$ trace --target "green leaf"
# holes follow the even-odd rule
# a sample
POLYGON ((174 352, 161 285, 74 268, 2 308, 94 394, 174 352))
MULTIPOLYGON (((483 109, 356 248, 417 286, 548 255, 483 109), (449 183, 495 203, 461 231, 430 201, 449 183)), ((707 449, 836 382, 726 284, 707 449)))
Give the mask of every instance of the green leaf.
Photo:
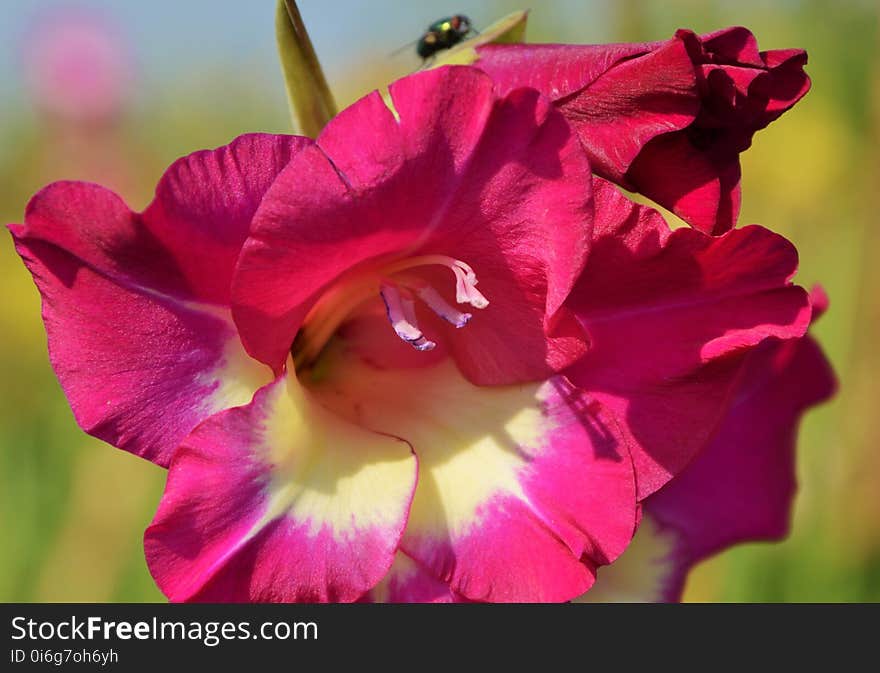
POLYGON ((337 112, 334 100, 296 4, 295 0, 278 0, 275 20, 277 46, 293 121, 294 133, 315 138, 326 124, 337 112))
POLYGON ((477 60, 476 47, 491 43, 519 43, 524 42, 528 10, 511 13, 495 22, 475 37, 461 43, 450 49, 439 52, 429 67, 438 67, 444 65, 469 65, 477 60))

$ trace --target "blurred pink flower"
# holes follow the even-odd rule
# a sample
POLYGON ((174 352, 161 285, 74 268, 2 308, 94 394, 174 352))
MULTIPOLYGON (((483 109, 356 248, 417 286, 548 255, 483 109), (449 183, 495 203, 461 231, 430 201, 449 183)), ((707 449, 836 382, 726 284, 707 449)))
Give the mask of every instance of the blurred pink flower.
POLYGON ((121 113, 133 90, 134 65, 131 50, 120 27, 112 19, 95 11, 71 6, 52 9, 35 16, 25 38, 22 57, 26 85, 36 105, 54 117, 76 124, 96 124, 112 119, 121 113))

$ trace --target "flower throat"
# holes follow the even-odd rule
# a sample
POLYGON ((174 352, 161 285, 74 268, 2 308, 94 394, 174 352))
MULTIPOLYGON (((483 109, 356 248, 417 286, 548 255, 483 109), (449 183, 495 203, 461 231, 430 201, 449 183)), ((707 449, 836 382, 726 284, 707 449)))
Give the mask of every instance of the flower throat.
POLYGON ((478 280, 472 268, 464 262, 444 255, 423 255, 400 260, 372 270, 360 273, 344 282, 337 283, 320 298, 307 315, 292 347, 295 367, 299 369, 307 366, 315 360, 334 333, 352 312, 364 302, 378 295, 382 298, 390 325, 399 338, 420 351, 432 350, 437 344, 424 334, 418 324, 416 313, 416 300, 420 301, 437 315, 457 328, 463 328, 472 318, 471 313, 461 311, 447 302, 433 286, 410 271, 418 267, 437 265, 448 267, 454 273, 456 302, 481 310, 490 303, 476 287, 478 280))

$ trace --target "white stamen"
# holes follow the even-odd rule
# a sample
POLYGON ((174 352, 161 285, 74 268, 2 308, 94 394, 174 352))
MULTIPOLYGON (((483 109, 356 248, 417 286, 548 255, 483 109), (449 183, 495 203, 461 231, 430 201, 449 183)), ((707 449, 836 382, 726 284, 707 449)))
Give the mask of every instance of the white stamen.
POLYGON ((478 282, 476 275, 470 266, 456 259, 455 264, 450 266, 456 277, 456 302, 469 304, 478 309, 482 309, 488 306, 489 302, 483 294, 475 287, 478 282))
POLYGON ((444 266, 452 271, 456 280, 456 301, 480 309, 486 308, 490 302, 476 287, 478 280, 474 271, 466 262, 444 255, 423 255, 405 258, 353 275, 324 295, 310 310, 294 343, 294 362, 297 369, 307 366, 317 358, 328 341, 348 316, 364 302, 375 296, 377 285, 386 308, 388 318, 397 336, 418 350, 424 351, 436 348, 436 343, 425 336, 418 325, 415 307, 415 295, 439 316, 457 328, 464 327, 472 318, 472 314, 460 311, 445 300, 439 292, 416 274, 401 273, 420 267, 432 265, 444 266))
POLYGON ((473 314, 460 312, 445 301, 436 289, 429 285, 425 284, 417 287, 415 290, 420 299, 439 316, 457 328, 463 328, 470 320, 473 314))
POLYGON ((389 321, 398 336, 418 350, 423 351, 434 349, 436 343, 425 338, 418 326, 415 311, 414 301, 411 297, 402 295, 397 287, 388 283, 382 283, 380 293, 385 304, 389 321))
POLYGON ((475 272, 468 264, 460 260, 444 255, 425 255, 405 259, 384 268, 386 274, 391 275, 399 271, 426 265, 442 265, 452 270, 456 277, 456 302, 464 304, 469 304, 478 309, 483 309, 489 305, 488 299, 475 287, 478 282, 475 272))

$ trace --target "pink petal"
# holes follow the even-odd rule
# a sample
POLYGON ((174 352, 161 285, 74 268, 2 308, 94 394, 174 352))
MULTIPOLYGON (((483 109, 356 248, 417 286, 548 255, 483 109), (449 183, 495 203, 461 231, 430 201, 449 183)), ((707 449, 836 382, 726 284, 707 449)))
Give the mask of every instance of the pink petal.
POLYGON ((701 67, 703 82, 706 91, 697 124, 708 132, 707 136, 718 135, 717 131, 722 128, 728 137, 722 142, 715 140, 716 144, 722 146, 732 155, 746 150, 751 144, 751 138, 768 103, 767 80, 768 74, 762 70, 726 65, 707 64, 701 67), (735 130, 737 126, 749 127, 749 131, 739 133, 735 130))
POLYGON ((611 562, 629 543, 635 523, 635 497, 632 464, 614 419, 562 379, 537 384, 483 388, 468 383, 449 360, 415 370, 379 370, 361 359, 340 340, 328 354, 321 379, 314 384, 314 394, 332 409, 368 428, 408 440, 420 461, 419 481, 401 549, 457 596, 478 601, 560 601, 572 599, 591 586, 596 566, 611 562))
POLYGON ((823 286, 817 284, 812 287, 810 291, 810 299, 812 307, 812 321, 814 322, 823 315, 828 310, 830 303, 828 295, 823 286))
POLYGON ((96 185, 72 182, 54 183, 36 195, 28 205, 24 225, 10 225, 17 246, 41 293, 51 361, 78 421, 88 433, 165 466, 173 449, 194 426, 213 412, 249 401, 254 391, 272 378, 269 369, 245 356, 226 303, 232 266, 253 213, 273 175, 303 141, 289 137, 243 136, 227 147, 192 155, 174 164, 159 183, 156 199, 143 215, 132 213, 117 195, 96 185))
POLYGON ((787 535, 795 483, 794 456, 797 428, 802 414, 809 408, 829 398, 835 390, 835 377, 820 348, 812 338, 782 341, 772 340, 761 345, 749 358, 737 383, 731 405, 715 438, 698 458, 674 480, 646 501, 646 511, 656 522, 677 534, 675 573, 671 573, 665 600, 675 600, 680 594, 686 572, 698 561, 732 545, 746 541, 779 539, 787 535))
MULTIPOLYGON (((534 92, 519 91, 498 99, 488 78, 472 68, 446 67, 406 77, 390 87, 397 120, 377 92, 363 98, 330 122, 314 147, 299 154, 279 177, 256 216, 251 239, 246 243, 234 282, 235 316, 249 353, 278 369, 307 311, 316 299, 354 270, 379 269, 383 263, 417 255, 438 254, 461 260, 473 267, 490 304, 463 330, 443 329, 454 358, 473 381, 492 384, 539 379, 578 358, 585 348, 580 327, 566 312, 556 315, 584 262, 591 210, 589 163, 560 114, 534 92)), ((452 287, 447 275, 437 281, 452 287)))
POLYGON ((685 135, 671 134, 659 137, 648 143, 632 165, 627 177, 633 188, 669 209, 703 233, 720 234, 734 227, 740 208, 740 167, 738 158, 734 157, 725 161, 720 161, 695 147, 685 135), (669 171, 670 166, 676 167, 676 171, 669 171))
POLYGON ((678 41, 671 41, 660 48, 640 58, 624 61, 609 70, 579 93, 556 101, 559 108, 580 135, 597 174, 626 185, 626 173, 646 144, 655 137, 684 129, 692 123, 700 108, 693 66, 682 43, 678 41))
POLYGON ((171 463, 166 490, 155 518, 145 535, 145 549, 150 570, 163 592, 173 601, 241 602, 355 601, 379 582, 391 566, 407 517, 416 480, 416 460, 406 442, 357 428, 312 402, 291 374, 260 390, 250 405, 218 413, 199 426, 185 441, 171 463))
POLYGON ((467 602, 462 597, 453 593, 448 584, 437 579, 421 567, 403 552, 398 551, 391 567, 381 582, 368 593, 364 600, 366 602, 389 603, 442 603, 467 602))
MULTIPOLYGON (((764 64, 758 49, 758 42, 750 30, 741 26, 733 26, 697 37, 701 44, 703 53, 703 59, 723 63, 734 63, 761 68, 764 64)), ((676 35, 681 36, 687 34, 694 35, 689 31, 680 30, 676 35)))
POLYGON ((702 37, 682 29, 668 42, 602 45, 489 45, 479 48, 476 65, 491 75, 503 89, 529 85, 550 96, 576 129, 590 157, 595 172, 631 190, 639 191, 706 233, 720 234, 736 225, 740 204, 739 153, 750 147, 752 136, 796 103, 808 90, 811 82, 803 70, 807 56, 801 49, 759 52, 755 38, 746 28, 734 27, 702 37))
POLYGON ((90 434, 165 467, 176 445, 196 424, 215 411, 247 402, 255 389, 271 378, 271 370, 245 356, 230 318, 196 304, 192 305, 121 282, 114 282, 56 246, 36 240, 19 238, 20 227, 13 228, 17 250, 33 275, 43 297, 43 315, 48 337, 51 362, 80 426, 90 434))
POLYGON ((682 42, 673 40, 646 54, 646 45, 604 45, 600 46, 548 45, 488 45, 477 50, 481 57, 476 65, 491 75, 506 89, 518 86, 532 86, 550 96, 579 134, 596 173, 626 185, 625 174, 645 144, 656 136, 683 129, 693 121, 699 109, 693 65, 682 42))
POLYGON ((163 175, 156 188, 156 197, 142 215, 143 225, 165 250, 178 268, 190 295, 198 300, 229 305, 233 270, 255 212, 268 188, 293 156, 312 143, 309 139, 295 136, 252 134, 238 137, 229 145, 213 150, 199 151, 178 160, 163 175))
POLYGON ((478 60, 473 64, 488 74, 496 81, 500 90, 505 92, 524 87, 533 88, 555 101, 566 98, 586 88, 614 67, 635 57, 641 56, 651 51, 653 44, 630 44, 584 45, 554 44, 488 44, 477 47, 478 60))
POLYGON ((640 499, 658 489, 687 464, 705 444, 720 419, 739 367, 739 358, 768 337, 791 338, 804 334, 811 312, 805 291, 789 283, 798 263, 795 250, 785 239, 755 225, 713 239, 689 228, 670 231, 658 213, 629 202, 612 186, 598 182, 596 192, 597 218, 590 260, 570 302, 591 336, 591 351, 567 373, 571 380, 625 420, 624 428, 632 433, 632 453, 637 472, 640 499))
MULTIPOLYGON (((703 58, 723 63, 747 65, 760 68, 764 65, 759 52, 756 38, 747 28, 736 26, 723 29, 697 38, 702 43, 703 58)), ((679 31, 676 35, 681 36, 689 33, 693 35, 690 31, 679 31)))
MULTIPOLYGON (((611 567, 602 569, 593 588, 577 600, 585 602, 632 601, 679 601, 688 571, 700 560, 740 542, 779 539, 787 533, 795 486, 794 453, 798 423, 805 410, 828 399, 836 389, 835 375, 817 343, 809 336, 797 340, 766 340, 749 355, 739 377, 719 431, 706 448, 677 478, 646 500, 643 520, 629 548, 611 567)), ((829 298, 818 285, 810 292, 814 320, 826 310, 829 298)))
POLYGON ((767 88, 769 92, 769 98, 763 123, 768 124, 794 105, 808 92, 811 86, 811 81, 808 75, 803 70, 807 62, 807 55, 805 51, 797 49, 774 50, 761 53, 769 70, 767 88))

